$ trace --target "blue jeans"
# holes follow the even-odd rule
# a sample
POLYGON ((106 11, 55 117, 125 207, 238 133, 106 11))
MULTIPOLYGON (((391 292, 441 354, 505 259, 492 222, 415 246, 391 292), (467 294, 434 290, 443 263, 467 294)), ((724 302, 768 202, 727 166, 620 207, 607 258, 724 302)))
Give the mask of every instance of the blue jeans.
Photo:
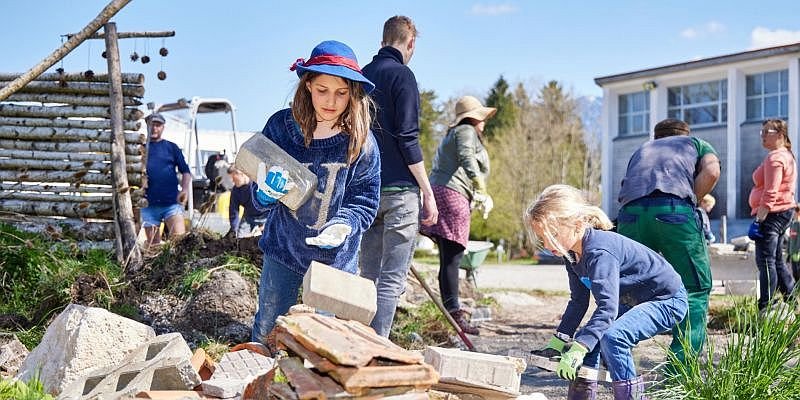
POLYGON ((417 188, 402 191, 381 193, 380 204, 376 217, 372 225, 363 235, 359 260, 360 275, 375 282, 377 289, 377 312, 370 325, 381 336, 388 337, 391 329, 399 296, 404 292, 408 272, 415 245, 419 224, 420 197, 417 188))
POLYGON ((254 342, 266 343, 267 335, 274 329, 276 317, 287 313, 290 307, 297 304, 299 289, 302 285, 303 276, 289 269, 278 262, 265 256, 263 262, 258 292, 257 310, 250 339, 254 342))
POLYGON ((759 272, 760 290, 758 302, 758 308, 763 309, 767 307, 777 288, 781 289, 785 295, 789 295, 794 285, 794 280, 786 265, 782 249, 785 238, 784 233, 793 219, 794 210, 790 209, 782 212, 768 213, 766 218, 760 223, 760 231, 764 238, 755 241, 756 248, 755 259, 759 272))
POLYGON ((665 300, 655 300, 642 303, 630 308, 621 303, 618 317, 603 334, 597 346, 588 353, 584 359, 583 365, 597 369, 599 367, 601 354, 605 361, 613 381, 623 381, 633 379, 637 377, 635 366, 631 351, 634 346, 641 341, 651 338, 659 333, 668 331, 685 318, 688 308, 687 291, 682 287, 673 297, 665 300))

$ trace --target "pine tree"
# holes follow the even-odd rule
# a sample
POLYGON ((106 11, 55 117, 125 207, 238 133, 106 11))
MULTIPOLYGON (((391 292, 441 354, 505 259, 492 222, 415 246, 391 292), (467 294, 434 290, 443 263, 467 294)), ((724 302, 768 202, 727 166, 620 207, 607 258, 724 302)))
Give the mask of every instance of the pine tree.
POLYGON ((442 113, 441 109, 436 106, 435 102, 437 96, 433 90, 423 90, 420 92, 419 141, 423 154, 426 171, 430 172, 432 167, 432 161, 439 143, 444 133, 441 131, 441 127, 437 127, 442 113))
POLYGON ((519 111, 512 94, 509 91, 509 84, 501 75, 490 91, 485 102, 487 107, 495 107, 497 111, 496 115, 487 121, 484 131, 484 136, 490 141, 500 137, 516 123, 517 118, 519 111))

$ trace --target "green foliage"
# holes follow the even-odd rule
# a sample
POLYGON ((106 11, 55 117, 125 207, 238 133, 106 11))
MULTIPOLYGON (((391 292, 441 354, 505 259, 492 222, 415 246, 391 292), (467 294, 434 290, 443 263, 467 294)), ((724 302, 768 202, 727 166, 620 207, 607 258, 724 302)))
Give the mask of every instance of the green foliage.
POLYGON ((423 303, 419 307, 412 309, 398 309, 394 320, 389 339, 393 342, 404 348, 415 349, 421 349, 428 345, 434 345, 449 340, 449 336, 452 329, 444 316, 433 302, 429 300, 423 303))
POLYGON ((193 295, 210 277, 212 272, 211 270, 204 268, 199 268, 187 273, 181 280, 176 290, 179 295, 186 297, 193 295))
POLYGON ((227 255, 226 254, 225 263, 221 266, 227 269, 238 272, 241 276, 254 282, 258 282, 260 278, 261 268, 253 264, 245 258, 227 255))
MULTIPOLYGON (((113 262, 110 253, 100 250, 91 250, 83 253, 74 243, 66 241, 51 241, 39 235, 19 231, 8 225, 0 224, 0 313, 21 315, 39 324, 70 301, 70 287, 78 276, 85 275, 98 276, 110 285, 115 284, 122 276, 121 268, 113 262)), ((106 306, 110 305, 110 300, 100 298, 98 303, 106 306)))
POLYGON ((186 297, 193 295, 202 285, 208 281, 213 273, 221 269, 226 269, 238 272, 244 278, 254 282, 258 282, 260 275, 260 270, 245 258, 228 255, 224 255, 223 264, 213 268, 199 268, 189 271, 181 277, 177 285, 176 290, 177 294, 186 297))
POLYGON ((207 339, 199 344, 199 348, 201 348, 205 351, 208 356, 212 358, 217 363, 222 357, 225 354, 230 351, 230 346, 226 343, 222 342, 212 339, 207 339))
POLYGON ((0 378, 0 400, 51 400, 55 398, 45 392, 42 382, 37 377, 33 377, 30 381, 26 383, 22 381, 13 381, 9 379, 0 378))
POLYGON ((46 327, 42 326, 35 326, 29 329, 13 332, 21 343, 24 344, 27 349, 32 349, 36 347, 41 341, 41 340, 44 335, 46 327))
POLYGON ((422 90, 420 93, 419 143, 423 153, 424 163, 426 171, 430 171, 432 167, 432 161, 441 138, 444 132, 440 132, 437 128, 438 122, 444 112, 436 105, 436 93, 432 90, 422 90))
POLYGON ((509 90, 509 85, 502 75, 501 75, 490 91, 485 102, 486 106, 491 107, 495 107, 497 110, 496 115, 487 121, 484 130, 484 136, 490 140, 497 140, 503 137, 504 134, 516 124, 518 119, 519 109, 512 94, 509 90))
MULTIPOLYGON (((680 363, 673 354, 668 352, 669 361, 674 368, 650 395, 655 399, 795 399, 800 391, 800 373, 798 368, 790 366, 800 355, 797 343, 800 338, 800 321, 789 306, 782 303, 775 303, 768 308, 769 312, 759 313, 753 305, 753 299, 739 302, 733 309, 739 314, 731 322, 730 331, 739 333, 730 335, 729 340, 721 355, 715 361, 714 342, 706 343, 705 357, 687 357, 686 363, 680 363)), ((691 351, 688 342, 685 338, 681 341, 687 354, 691 351)))

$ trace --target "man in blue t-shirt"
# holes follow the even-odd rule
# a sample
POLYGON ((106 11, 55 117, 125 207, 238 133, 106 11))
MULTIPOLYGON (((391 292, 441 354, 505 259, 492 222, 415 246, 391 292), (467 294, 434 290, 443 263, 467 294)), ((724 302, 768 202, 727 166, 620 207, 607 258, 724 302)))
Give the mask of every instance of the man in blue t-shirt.
POLYGON ((148 246, 161 243, 161 234, 159 230, 162 220, 165 224, 171 238, 186 233, 183 214, 184 206, 188 199, 192 175, 180 149, 175 143, 162 139, 165 121, 161 114, 153 113, 146 118, 149 134, 149 143, 147 147, 147 164, 146 169, 147 175, 146 198, 149 205, 141 210, 142 225, 145 230, 148 246), (178 188, 178 180, 176 169, 181 173, 180 190, 178 188))

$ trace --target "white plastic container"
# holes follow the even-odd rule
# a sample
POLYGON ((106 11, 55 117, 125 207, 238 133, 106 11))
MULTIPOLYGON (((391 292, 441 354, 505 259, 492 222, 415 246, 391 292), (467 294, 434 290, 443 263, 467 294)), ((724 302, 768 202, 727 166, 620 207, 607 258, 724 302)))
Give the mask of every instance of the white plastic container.
POLYGON ((236 168, 244 172, 252 181, 257 182, 259 164, 263 162, 268 168, 274 165, 280 166, 288 172, 290 179, 295 185, 288 193, 279 200, 290 209, 296 210, 310 198, 316 189, 317 181, 317 176, 274 143, 260 133, 254 135, 242 144, 237 154, 234 164, 236 168))

